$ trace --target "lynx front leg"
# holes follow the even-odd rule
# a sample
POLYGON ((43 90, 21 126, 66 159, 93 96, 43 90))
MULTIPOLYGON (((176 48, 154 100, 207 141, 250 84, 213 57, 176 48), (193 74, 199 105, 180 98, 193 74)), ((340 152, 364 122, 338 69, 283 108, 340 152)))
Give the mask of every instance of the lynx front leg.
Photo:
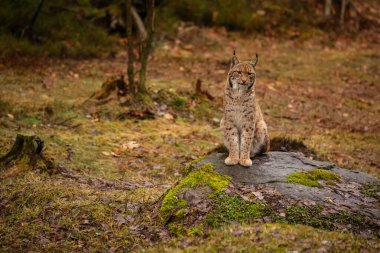
POLYGON ((235 165, 239 163, 239 144, 238 131, 236 127, 234 126, 230 126, 226 125, 224 129, 224 134, 225 144, 228 150, 229 150, 229 154, 227 158, 225 160, 225 164, 228 165, 235 165))
POLYGON ((266 123, 262 120, 260 121, 259 121, 256 127, 256 128, 253 141, 251 148, 251 152, 250 156, 253 157, 258 154, 266 152, 269 150, 269 138, 266 123))
POLYGON ((252 165, 252 161, 250 158, 250 151, 254 135, 254 129, 253 127, 249 127, 249 128, 243 130, 241 134, 241 143, 240 154, 240 158, 239 162, 242 166, 249 167, 252 165))

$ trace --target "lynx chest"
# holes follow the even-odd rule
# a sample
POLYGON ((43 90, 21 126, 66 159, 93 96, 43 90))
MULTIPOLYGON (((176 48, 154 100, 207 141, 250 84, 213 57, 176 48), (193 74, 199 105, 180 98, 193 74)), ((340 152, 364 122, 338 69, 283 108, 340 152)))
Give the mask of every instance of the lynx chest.
POLYGON ((234 97, 226 95, 225 100, 224 116, 225 120, 230 122, 236 126, 240 130, 245 125, 250 123, 254 123, 255 114, 254 103, 254 97, 234 97))

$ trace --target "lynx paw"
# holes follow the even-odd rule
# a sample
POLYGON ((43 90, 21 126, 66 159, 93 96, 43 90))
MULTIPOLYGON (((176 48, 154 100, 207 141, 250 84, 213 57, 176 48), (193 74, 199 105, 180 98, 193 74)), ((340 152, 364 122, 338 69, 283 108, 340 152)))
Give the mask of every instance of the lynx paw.
POLYGON ((235 165, 239 163, 239 160, 236 158, 231 158, 230 156, 225 159, 225 164, 228 165, 235 165))
POLYGON ((240 162, 240 165, 247 167, 248 167, 252 166, 252 160, 248 158, 249 159, 240 159, 239 164, 240 162))

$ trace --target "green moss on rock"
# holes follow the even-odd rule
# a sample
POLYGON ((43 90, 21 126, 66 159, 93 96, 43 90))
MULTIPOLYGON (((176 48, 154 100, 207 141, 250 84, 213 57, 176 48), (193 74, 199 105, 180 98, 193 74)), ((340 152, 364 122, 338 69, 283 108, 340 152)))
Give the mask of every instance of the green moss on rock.
POLYGON ((226 222, 235 221, 239 222, 252 220, 263 216, 266 209, 264 204, 244 201, 240 196, 232 194, 228 194, 223 191, 230 184, 231 178, 220 174, 216 172, 211 164, 206 164, 195 167, 194 166, 201 158, 189 164, 187 167, 188 174, 171 189, 168 192, 162 201, 160 211, 163 220, 167 223, 167 227, 171 234, 176 236, 189 235, 201 235, 206 225, 210 227, 217 227, 226 222), (198 203, 202 203, 208 211, 200 211, 198 203))
POLYGON ((184 174, 186 175, 191 172, 192 169, 196 167, 193 166, 206 158, 206 156, 201 156, 203 157, 200 157, 190 162, 185 166, 184 170, 184 174))
POLYGON ((184 200, 178 197, 178 193, 182 190, 193 188, 199 186, 205 186, 209 187, 212 191, 210 195, 214 194, 219 193, 222 189, 227 187, 231 179, 230 177, 224 176, 214 171, 212 164, 205 164, 194 169, 183 179, 174 187, 170 190, 164 198, 161 206, 160 211, 164 219, 168 218, 171 215, 177 216, 176 215, 180 209, 187 206, 187 202, 184 200))
POLYGON ((361 193, 367 196, 372 197, 376 199, 380 199, 380 184, 378 183, 366 183, 368 184, 364 184, 361 188, 361 193))
POLYGON ((335 185, 335 182, 339 182, 341 177, 337 174, 333 172, 323 169, 314 169, 309 171, 303 172, 295 172, 287 176, 287 182, 300 184, 311 187, 321 187, 321 185, 317 182, 322 180, 326 183, 331 185, 335 185))
POLYGON ((235 221, 243 221, 258 218, 262 216, 266 209, 266 208, 263 204, 259 203, 246 202, 239 196, 232 196, 222 192, 212 196, 215 204, 215 210, 211 213, 210 213, 206 219, 206 221, 209 225, 213 227, 217 227, 221 224, 226 222, 235 221))
POLYGON ((286 212, 286 222, 290 224, 302 224, 320 228, 326 228, 330 227, 326 219, 322 219, 319 217, 321 212, 323 209, 323 207, 319 205, 315 205, 317 206, 308 207, 300 206, 291 206, 287 207, 286 212))

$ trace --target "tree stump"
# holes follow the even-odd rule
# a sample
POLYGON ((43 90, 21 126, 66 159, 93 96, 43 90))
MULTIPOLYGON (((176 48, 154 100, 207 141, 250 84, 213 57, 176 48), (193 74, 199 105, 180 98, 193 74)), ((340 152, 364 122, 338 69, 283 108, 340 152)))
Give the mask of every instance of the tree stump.
POLYGON ((114 77, 109 79, 102 84, 101 89, 93 94, 90 98, 90 99, 101 100, 107 99, 111 94, 115 92, 118 98, 120 96, 124 96, 128 93, 128 89, 127 85, 124 80, 124 76, 122 75, 119 77, 114 77))
POLYGON ((19 134, 16 136, 16 140, 10 151, 5 155, 0 158, 0 170, 5 169, 9 167, 18 163, 34 168, 41 162, 42 162, 46 169, 52 169, 54 166, 52 161, 48 159, 43 156, 42 151, 44 146, 44 142, 37 136, 33 135, 34 136, 27 136, 19 134))

